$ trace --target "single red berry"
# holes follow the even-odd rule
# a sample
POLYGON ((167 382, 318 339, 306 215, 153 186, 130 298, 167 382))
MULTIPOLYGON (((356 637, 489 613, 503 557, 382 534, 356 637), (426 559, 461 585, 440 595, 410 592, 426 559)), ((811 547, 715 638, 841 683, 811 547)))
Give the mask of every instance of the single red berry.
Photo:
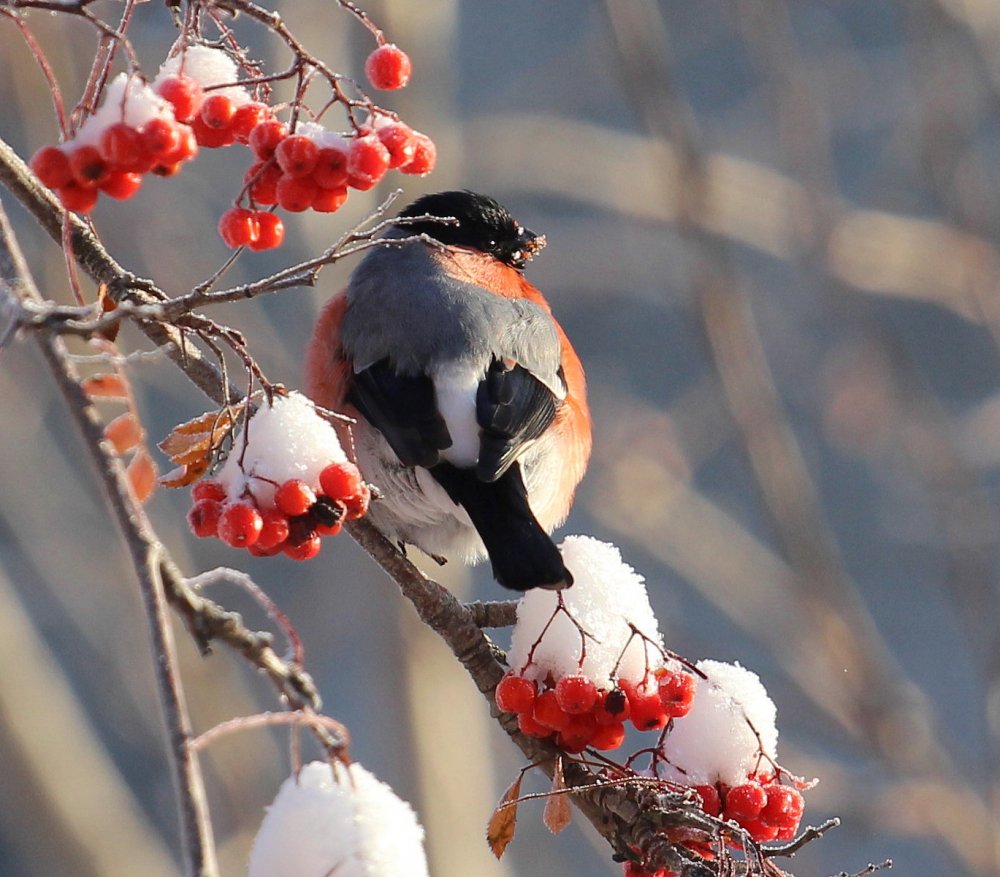
POLYGON ((759 819, 753 819, 742 821, 737 819, 736 821, 745 829, 756 842, 760 843, 764 843, 776 840, 780 831, 778 827, 768 825, 759 819))
POLYGON ((319 190, 310 177, 291 177, 283 173, 277 182, 276 191, 279 206, 290 212, 302 212, 311 206, 319 190))
POLYGON ((346 186, 342 186, 335 189, 318 188, 311 206, 314 211, 326 213, 330 213, 335 212, 341 208, 348 198, 348 190, 346 186))
POLYGON ((781 828, 786 828, 790 826, 793 830, 797 828, 804 809, 804 799, 800 792, 791 786, 781 785, 777 783, 771 783, 764 788, 768 801, 760 813, 761 820, 768 824, 781 828))
POLYGON ((613 724, 626 721, 630 715, 630 705, 625 693, 621 688, 617 687, 605 692, 599 692, 598 702, 595 704, 594 711, 595 718, 599 724, 613 724))
POLYGON ((594 748, 603 751, 613 750, 620 747, 624 741, 626 732, 622 721, 609 724, 598 723, 589 744, 594 748))
POLYGON ((556 684, 555 689, 557 700, 562 710, 570 715, 577 715, 589 713, 593 708, 597 699, 597 691, 596 686, 592 680, 582 674, 561 677, 556 684))
POLYGON ((115 170, 99 187, 100 191, 118 200, 126 200, 130 198, 140 189, 142 182, 142 174, 115 170))
POLYGON ((220 502, 226 500, 226 491, 222 484, 217 480, 210 478, 203 478, 194 484, 191 490, 192 500, 197 501, 203 499, 213 499, 220 502))
POLYGON ((101 135, 98 148, 101 155, 108 164, 117 169, 132 172, 143 169, 145 165, 151 164, 148 153, 143 144, 142 136, 139 131, 121 121, 106 128, 101 135))
POLYGON ((741 824, 758 818, 767 802, 767 795, 762 787, 754 782, 746 783, 732 787, 725 794, 724 810, 727 818, 734 819, 741 824))
POLYGON ((259 542, 247 547, 248 552, 255 557, 270 557, 282 553, 285 543, 281 542, 267 548, 262 548, 259 542))
POLYGON ((288 516, 293 517, 305 514, 316 500, 316 495, 313 489, 305 482, 299 479, 289 479, 282 483, 277 489, 274 496, 275 505, 288 516))
POLYGON ((167 118, 158 117, 150 120, 143 126, 139 133, 141 145, 145 153, 157 161, 161 160, 164 156, 168 156, 181 146, 181 129, 179 125, 167 118))
POLYGON ((198 114, 203 123, 210 128, 220 129, 229 129, 235 113, 236 109, 231 98, 223 94, 213 93, 207 95, 200 108, 198 114))
POLYGON ((259 228, 254 212, 244 208, 234 207, 223 213, 219 220, 218 229, 220 235, 228 246, 235 249, 240 247, 249 245, 259 237, 259 228))
POLYGON ((207 124, 200 114, 192 119, 189 124, 198 145, 208 148, 221 148, 232 144, 235 140, 231 129, 227 127, 214 127, 207 124))
POLYGON ((429 136, 415 131, 413 135, 414 149, 414 157, 406 164, 399 167, 400 172, 410 175, 426 176, 435 168, 437 154, 436 146, 429 136))
POLYGON ((362 483, 359 488, 358 493, 343 500, 346 507, 346 517, 349 521, 364 517, 367 513, 369 508, 371 497, 371 490, 367 484, 362 483))
POLYGON ((74 181, 81 186, 96 187, 105 181, 111 173, 111 169, 96 147, 88 145, 76 147, 70 154, 69 159, 74 181))
POLYGON ((262 513, 262 528, 255 546, 265 551, 279 548, 288 538, 290 528, 287 515, 279 509, 268 509, 262 513))
POLYGON ((218 529, 219 538, 232 547, 246 547, 253 544, 258 540, 262 527, 262 517, 258 509, 251 501, 238 501, 224 506, 219 520, 218 529))
POLYGON ((390 157, 388 150, 373 134, 355 138, 350 147, 347 164, 348 183, 351 187, 364 191, 371 189, 380 181, 389 167, 390 157))
POLYGON ((215 537, 218 533, 219 523, 223 508, 222 504, 218 499, 205 497, 198 498, 186 515, 189 527, 194 535, 200 538, 215 537))
POLYGON ((359 493, 362 483, 360 471, 354 463, 345 461, 340 463, 331 463, 320 472, 319 481, 321 490, 323 494, 333 499, 343 499, 355 496, 359 493))
POLYGON ((553 735, 554 731, 546 726, 539 723, 529 713, 520 713, 518 716, 518 726, 520 731, 528 736, 540 739, 544 739, 553 735))
POLYGON ((250 133, 255 126, 270 117, 271 111, 266 105, 258 102, 251 102, 238 107, 234 113, 230 125, 231 129, 236 141, 244 144, 248 143, 250 133))
POLYGON ((498 684, 495 693, 495 697, 498 708, 504 712, 515 713, 530 713, 533 708, 536 695, 536 683, 512 672, 506 674, 498 684))
POLYGON ((706 813, 713 816, 719 816, 721 812, 721 797, 718 789, 714 784, 696 785, 694 789, 701 799, 701 809, 706 813))
POLYGON ((568 724, 558 735, 558 745, 566 751, 574 754, 581 752, 589 745, 594 734, 598 727, 595 719, 590 713, 572 715, 568 724))
POLYGON ((198 153, 198 143, 194 132, 190 125, 184 124, 177 124, 176 129, 178 137, 178 143, 174 148, 162 154, 157 161, 161 164, 166 165, 176 164, 192 159, 198 153))
POLYGON ((365 74, 374 87, 385 90, 394 90, 404 87, 409 81, 412 70, 411 62, 407 54, 393 44, 383 44, 374 50, 365 61, 365 74))
POLYGON ((533 709, 532 716, 538 722, 556 731, 562 731, 569 725, 573 717, 563 711, 559 706, 554 689, 547 689, 537 695, 533 709))
POLYGON ((316 143, 308 137, 300 135, 291 135, 283 139, 275 148, 275 157, 281 169, 286 175, 294 177, 302 177, 310 175, 315 168, 320 150, 316 143))
POLYGON ((322 147, 317 154, 317 159, 312 173, 314 181, 322 188, 335 189, 346 185, 348 177, 346 144, 344 149, 328 146, 322 147))
POLYGON ((89 213, 96 205, 99 195, 99 190, 91 186, 82 186, 74 180, 58 189, 58 195, 63 206, 68 210, 72 210, 81 213, 89 213))
POLYGON ((273 156, 278 145, 288 134, 287 126, 276 119, 270 118, 260 122, 250 132, 248 143, 258 159, 267 159, 273 156))
POLYGON ((661 703, 668 716, 679 718, 685 716, 691 709, 696 689, 696 680, 692 674, 684 671, 669 671, 659 682, 658 690, 661 703))
POLYGON ((244 173, 243 182, 248 188, 250 198, 258 205, 269 206, 277 204, 277 183, 283 174, 274 160, 263 160, 255 163, 244 173))
POLYGON ((390 156, 389 168, 398 168, 412 161, 416 151, 416 143, 413 130, 403 122, 394 122, 378 128, 376 132, 378 138, 388 151, 390 156))
POLYGON ((327 524, 317 522, 315 525, 315 530, 319 535, 324 537, 329 536, 337 536, 341 531, 343 526, 341 521, 337 521, 327 524))
POLYGON ((184 122, 190 121, 198 111, 204 98, 203 89, 197 81, 181 74, 164 77, 155 87, 156 92, 173 106, 175 118, 179 121, 184 122))
POLYGON ((265 211, 256 211, 254 215, 258 228, 258 238, 250 243, 250 248, 255 251, 260 251, 279 247, 283 243, 285 230, 282 219, 275 214, 265 211))
POLYGON ((661 729, 667 724, 668 718, 661 704, 657 688, 653 685, 646 682, 635 685, 624 681, 620 684, 627 696, 630 708, 630 719, 634 727, 642 731, 661 729))
POLYGON ((293 543, 290 539, 284 543, 283 549, 284 553, 289 557, 293 559, 303 561, 311 559, 320 553, 322 546, 322 542, 319 534, 312 530, 309 536, 293 543))
POLYGON ((52 189, 60 188, 70 183, 74 179, 68 156, 62 149, 54 146, 46 146, 38 150, 30 160, 30 167, 44 185, 52 189))

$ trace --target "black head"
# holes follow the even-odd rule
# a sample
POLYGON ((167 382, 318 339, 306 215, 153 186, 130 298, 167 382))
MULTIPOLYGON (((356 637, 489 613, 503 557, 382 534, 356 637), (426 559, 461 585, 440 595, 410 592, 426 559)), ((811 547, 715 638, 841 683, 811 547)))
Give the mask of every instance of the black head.
POLYGON ((422 196, 411 204, 400 214, 401 218, 424 216, 447 218, 452 216, 458 224, 438 221, 430 219, 398 226, 413 234, 426 234, 443 244, 471 248, 490 255, 503 263, 520 270, 545 244, 545 238, 525 229, 512 216, 506 208, 490 197, 464 190, 438 193, 422 196))

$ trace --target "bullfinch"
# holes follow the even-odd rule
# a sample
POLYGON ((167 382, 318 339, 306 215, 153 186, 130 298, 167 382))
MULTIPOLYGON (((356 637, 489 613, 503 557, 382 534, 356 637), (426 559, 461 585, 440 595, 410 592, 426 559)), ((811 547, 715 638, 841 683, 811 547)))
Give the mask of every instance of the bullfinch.
POLYGON ((403 547, 412 544, 437 559, 456 555, 471 563, 489 555, 497 582, 514 590, 569 587, 573 580, 548 534, 565 519, 590 457, 591 431, 582 364, 542 295, 523 275, 523 268, 546 241, 518 224, 505 207, 488 197, 463 190, 422 196, 400 214, 408 222, 391 225, 384 238, 397 240, 422 235, 434 239, 371 249, 352 274, 346 288, 323 308, 308 349, 306 373, 310 395, 319 405, 355 416, 350 438, 360 471, 382 493, 369 512, 371 521, 403 547))

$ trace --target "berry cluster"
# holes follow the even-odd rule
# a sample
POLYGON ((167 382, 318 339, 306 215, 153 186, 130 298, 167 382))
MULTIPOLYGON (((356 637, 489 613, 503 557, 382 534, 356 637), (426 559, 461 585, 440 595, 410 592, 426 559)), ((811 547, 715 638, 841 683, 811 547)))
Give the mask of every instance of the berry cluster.
POLYGON ((694 677, 685 671, 661 667, 638 684, 624 680, 614 680, 612 686, 599 688, 594 681, 581 673, 566 675, 555 680, 550 673, 541 684, 512 671, 505 675, 496 688, 496 703, 502 711, 517 714, 520 730, 527 735, 544 739, 554 737, 557 745, 568 753, 578 753, 589 747, 601 750, 616 750, 625 739, 625 722, 630 721, 635 728, 642 731, 661 729, 673 718, 683 717, 691 709, 695 688, 694 677))
POLYGON ((737 822, 756 842, 783 841, 792 839, 796 834, 804 809, 803 795, 793 786, 782 784, 773 776, 750 777, 746 782, 733 786, 718 783, 714 785, 701 785, 694 787, 700 798, 702 808, 706 813, 737 822))
POLYGON ((353 462, 330 463, 320 472, 318 490, 301 479, 289 479, 275 486, 272 507, 261 507, 251 492, 236 499, 229 499, 226 489, 219 480, 203 479, 195 484, 192 490, 193 505, 187 516, 190 529, 198 537, 217 537, 233 548, 245 548, 255 557, 271 556, 282 553, 296 560, 308 560, 320 553, 322 536, 337 535, 344 521, 361 517, 366 513, 370 499, 370 491, 353 462))

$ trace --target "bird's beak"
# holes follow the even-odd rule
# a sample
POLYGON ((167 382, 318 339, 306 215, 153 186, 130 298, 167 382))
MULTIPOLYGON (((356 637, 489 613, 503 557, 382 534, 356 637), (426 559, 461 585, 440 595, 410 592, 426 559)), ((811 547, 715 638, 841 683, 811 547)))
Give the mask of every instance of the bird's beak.
POLYGON ((525 261, 529 261, 546 246, 547 241, 544 235, 537 235, 527 229, 522 233, 523 242, 521 248, 525 261))

